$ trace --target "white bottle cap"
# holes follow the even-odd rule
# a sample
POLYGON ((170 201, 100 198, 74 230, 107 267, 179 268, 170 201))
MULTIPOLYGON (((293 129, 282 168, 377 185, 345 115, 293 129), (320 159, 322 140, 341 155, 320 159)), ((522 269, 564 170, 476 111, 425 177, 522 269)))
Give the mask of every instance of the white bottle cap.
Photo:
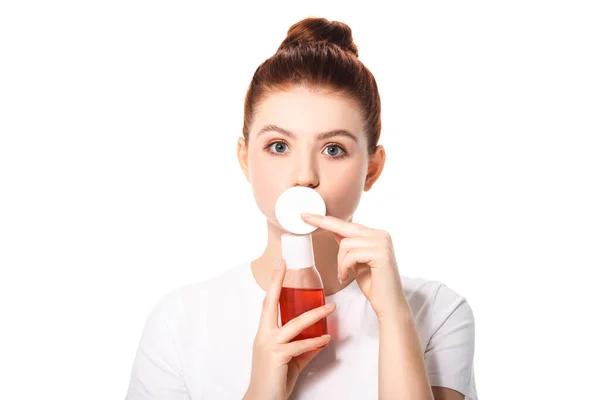
POLYGON ((281 235, 282 257, 286 262, 286 269, 300 269, 315 266, 312 242, 312 237, 310 234, 304 235, 298 235, 286 233, 281 235))
POLYGON ((297 186, 288 189, 281 194, 276 202, 275 211, 276 217, 280 225, 289 232, 299 235, 309 234, 318 228, 305 222, 300 215, 303 213, 310 213, 324 216, 326 213, 326 206, 324 200, 316 190, 302 186, 297 186))

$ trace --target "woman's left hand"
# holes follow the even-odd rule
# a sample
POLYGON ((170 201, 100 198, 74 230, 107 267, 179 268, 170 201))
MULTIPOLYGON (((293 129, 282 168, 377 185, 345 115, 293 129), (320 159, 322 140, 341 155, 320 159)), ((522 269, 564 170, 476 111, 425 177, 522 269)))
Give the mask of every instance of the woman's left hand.
POLYGON ((342 220, 332 216, 324 216, 308 214, 303 214, 302 219, 309 224, 333 233, 336 240, 340 246, 337 260, 338 266, 338 278, 342 283, 348 276, 349 270, 352 270, 358 285, 370 303, 379 320, 390 314, 394 314, 407 305, 402 286, 391 237, 388 232, 374 229, 355 223, 342 220))

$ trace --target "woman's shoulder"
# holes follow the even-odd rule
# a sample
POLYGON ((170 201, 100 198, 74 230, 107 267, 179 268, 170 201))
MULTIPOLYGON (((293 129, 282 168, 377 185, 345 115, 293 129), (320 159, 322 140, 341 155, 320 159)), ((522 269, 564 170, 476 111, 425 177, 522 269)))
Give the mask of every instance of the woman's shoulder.
POLYGON ((440 280, 409 276, 401 276, 404 292, 414 314, 418 314, 421 312, 426 312, 429 318, 440 321, 442 321, 450 315, 458 310, 466 314, 472 313, 470 306, 465 296, 452 286, 440 280))
POLYGON ((440 295, 446 298, 465 299, 463 295, 451 285, 450 285, 443 281, 435 279, 426 278, 415 276, 401 275, 401 280, 404 291, 407 296, 416 296, 427 297, 428 300, 434 300, 440 295))
POLYGON ((176 320, 182 318, 186 314, 200 312, 203 307, 214 305, 220 299, 224 299, 231 298, 232 294, 240 294, 248 291, 252 289, 251 272, 249 263, 241 263, 229 268, 216 275, 193 282, 178 286, 162 295, 156 302, 155 309, 159 310, 165 317, 169 317, 176 320))
POLYGON ((184 284, 177 287, 167 292, 159 299, 158 303, 166 306, 175 307, 188 307, 191 305, 198 307, 208 303, 213 303, 215 298, 223 297, 232 292, 247 291, 253 282, 251 280, 252 274, 249 263, 245 262, 226 269, 215 275, 197 281, 184 284))

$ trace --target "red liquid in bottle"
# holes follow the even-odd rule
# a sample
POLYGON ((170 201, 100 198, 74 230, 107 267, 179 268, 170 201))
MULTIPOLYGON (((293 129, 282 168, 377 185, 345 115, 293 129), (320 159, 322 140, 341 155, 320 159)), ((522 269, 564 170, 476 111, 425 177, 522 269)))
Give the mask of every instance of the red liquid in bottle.
MULTIPOLYGON (((307 311, 323 306, 325 303, 324 289, 318 289, 292 288, 282 287, 280 297, 280 302, 281 322, 284 325, 292 319, 307 311)), ((304 329, 300 334, 295 337, 292 341, 310 338, 319 337, 327 333, 327 325, 326 316, 312 325, 304 329)))

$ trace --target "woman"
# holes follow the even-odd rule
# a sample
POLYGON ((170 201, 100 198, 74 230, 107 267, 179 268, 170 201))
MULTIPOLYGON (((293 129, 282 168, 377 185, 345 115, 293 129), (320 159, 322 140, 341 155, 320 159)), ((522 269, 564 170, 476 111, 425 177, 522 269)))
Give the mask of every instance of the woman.
POLYGON ((243 134, 237 149, 240 166, 252 187, 257 205, 268 221, 268 244, 263 254, 257 259, 231 269, 220 277, 180 288, 161 299, 147 320, 134 364, 127 399, 376 399, 477 399, 473 370, 474 322, 472 311, 465 299, 442 283, 400 276, 389 233, 351 222, 362 193, 373 187, 384 167, 385 151, 378 141, 381 128, 379 95, 374 77, 361 62, 348 25, 319 18, 308 18, 293 25, 275 55, 259 65, 246 95, 243 134), (280 193, 293 186, 306 186, 318 191, 326 203, 328 216, 304 217, 306 222, 319 228, 312 234, 316 266, 323 280, 327 305, 304 313, 281 328, 277 306, 286 266, 281 260, 280 234, 285 233, 275 217, 275 203, 280 193), (290 342, 301 330, 326 317, 331 335, 290 342))

